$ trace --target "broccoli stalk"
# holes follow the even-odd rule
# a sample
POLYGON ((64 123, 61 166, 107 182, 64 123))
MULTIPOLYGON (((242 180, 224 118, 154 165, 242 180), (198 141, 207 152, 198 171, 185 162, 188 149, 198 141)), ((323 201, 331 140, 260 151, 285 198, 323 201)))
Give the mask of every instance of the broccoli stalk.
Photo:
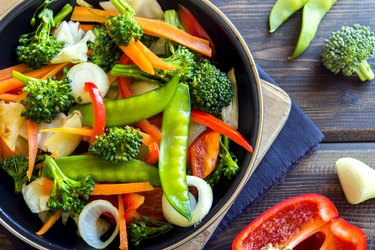
MULTIPOLYGON (((28 160, 26 157, 22 156, 11 156, 11 157, 4 160, 0 165, 1 168, 6 171, 8 175, 12 177, 14 181, 14 192, 17 194, 21 193, 23 184, 25 184, 29 181, 27 176, 28 164, 28 160)), ((33 175, 32 180, 36 177, 34 176, 33 175)))
POLYGON ((220 140, 220 144, 219 161, 218 166, 214 172, 212 173, 205 179, 207 183, 209 183, 211 186, 217 184, 222 176, 223 175, 229 179, 230 179, 237 175, 238 171, 239 171, 239 167, 237 163, 237 159, 235 157, 229 150, 229 138, 225 136, 222 136, 220 140))
POLYGON ((373 56, 375 52, 375 35, 368 27, 357 24, 353 26, 345 26, 335 32, 327 39, 325 41, 322 52, 322 61, 326 68, 335 74, 337 74, 341 71, 344 76, 349 76, 355 73, 358 75, 361 81, 372 80, 374 77, 374 73, 372 70, 370 65, 367 60, 373 56))
POLYGON ((20 102, 25 105, 25 110, 21 114, 24 118, 34 121, 38 123, 43 122, 49 123, 56 117, 58 113, 68 110, 74 104, 74 98, 71 93, 70 80, 64 76, 62 80, 58 80, 55 78, 49 78, 45 80, 33 78, 16 71, 14 71, 13 76, 25 84, 22 91, 24 92, 28 92, 27 97, 20 102))
MULTIPOLYGON (((19 39, 19 45, 16 49, 17 54, 19 61, 24 62, 28 66, 34 69, 40 68, 43 65, 49 62, 54 56, 58 54, 63 47, 64 43, 62 42, 57 42, 54 37, 50 33, 52 28, 57 24, 55 23, 52 10, 45 8, 39 13, 38 17, 41 21, 38 27, 34 32, 27 34, 21 35, 19 39)), ((70 12, 66 6, 63 12, 59 12, 56 22, 61 20, 70 12)), ((49 1, 49 3, 53 1, 49 1)))
POLYGON ((94 187, 94 182, 90 176, 88 176, 79 181, 74 180, 69 178, 65 176, 56 163, 50 156, 45 156, 45 162, 46 166, 44 166, 49 168, 52 174, 54 181, 51 193, 48 201, 47 202, 47 207, 54 211, 61 210, 68 212, 74 215, 79 214, 85 205, 85 200, 87 200, 94 187))
POLYGON ((138 246, 139 244, 143 239, 156 237, 167 232, 173 228, 174 227, 170 224, 166 222, 157 221, 148 219, 148 217, 144 216, 142 216, 139 220, 134 218, 135 223, 130 223, 128 227, 128 232, 130 240, 133 244, 133 245, 138 246))
POLYGON ((132 160, 137 155, 142 144, 141 140, 142 137, 138 130, 128 126, 124 128, 120 128, 116 127, 110 128, 104 133, 97 137, 97 139, 89 150, 92 154, 101 159, 108 160, 113 162, 126 161, 132 160))

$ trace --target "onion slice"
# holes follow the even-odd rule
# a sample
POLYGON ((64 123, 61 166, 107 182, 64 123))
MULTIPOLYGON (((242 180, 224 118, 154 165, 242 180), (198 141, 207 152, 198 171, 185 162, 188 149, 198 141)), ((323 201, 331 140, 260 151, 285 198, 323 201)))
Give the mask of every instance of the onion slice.
POLYGON ((117 224, 112 234, 107 240, 103 242, 99 237, 100 233, 97 230, 97 224, 100 217, 104 212, 109 213, 114 217, 116 222, 118 221, 118 210, 110 202, 103 200, 96 200, 87 204, 83 209, 79 217, 78 222, 78 227, 81 237, 85 240, 87 244, 93 247, 98 249, 102 249, 106 247, 114 240, 118 233, 119 229, 117 224))
POLYGON ((199 224, 203 218, 207 215, 212 205, 213 197, 212 190, 210 186, 207 182, 200 178, 195 176, 187 176, 187 184, 190 186, 195 186, 198 191, 198 201, 194 207, 195 199, 192 194, 190 197, 193 209, 192 214, 192 219, 193 220, 189 221, 184 217, 177 212, 170 204, 164 194, 162 200, 162 209, 164 216, 169 223, 179 226, 183 227, 187 227, 199 224))

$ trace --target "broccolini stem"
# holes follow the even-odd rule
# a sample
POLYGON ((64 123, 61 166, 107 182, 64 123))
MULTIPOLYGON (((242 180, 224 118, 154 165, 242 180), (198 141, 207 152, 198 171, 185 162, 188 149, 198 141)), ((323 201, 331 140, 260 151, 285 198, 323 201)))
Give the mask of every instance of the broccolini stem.
POLYGON ((72 12, 73 8, 70 4, 66 4, 61 10, 54 18, 53 20, 54 20, 55 27, 59 26, 59 25, 67 15, 68 15, 72 12))
POLYGON ((359 77, 361 81, 371 80, 374 79, 374 73, 371 68, 371 65, 366 61, 368 60, 364 60, 360 62, 358 66, 354 67, 354 71, 356 72, 359 77))
POLYGON ((17 71, 13 71, 13 77, 19 80, 25 84, 29 81, 32 80, 33 80, 33 78, 25 75, 17 71))
POLYGON ((135 12, 133 8, 124 0, 110 0, 110 1, 121 13, 125 15, 125 14, 129 14, 133 16, 135 15, 135 12))

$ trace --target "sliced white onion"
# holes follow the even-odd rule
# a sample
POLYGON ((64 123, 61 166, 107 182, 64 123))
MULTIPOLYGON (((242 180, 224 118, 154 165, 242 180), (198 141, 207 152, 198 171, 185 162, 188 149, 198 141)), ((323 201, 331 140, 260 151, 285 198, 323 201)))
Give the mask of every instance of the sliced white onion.
POLYGON ((209 184, 201 178, 193 176, 187 176, 187 184, 190 186, 195 186, 198 191, 198 201, 195 207, 192 203, 193 208, 192 213, 192 219, 193 220, 189 221, 175 210, 170 204, 164 194, 162 200, 162 208, 163 214, 167 221, 172 224, 183 227, 187 227, 199 224, 203 218, 207 215, 212 205, 213 199, 212 189, 209 184))
POLYGON ((91 102, 90 96, 88 92, 84 90, 84 82, 91 82, 95 84, 104 98, 109 88, 109 80, 107 74, 98 65, 88 62, 83 63, 77 64, 70 69, 67 74, 67 77, 71 80, 72 94, 74 97, 76 102, 82 104, 91 102))
POLYGON ((238 98, 237 83, 233 67, 228 73, 227 75, 231 82, 233 91, 233 95, 231 103, 227 106, 223 108, 221 113, 223 121, 235 129, 239 128, 238 127, 238 120, 239 110, 238 98))
POLYGON ((79 217, 78 222, 78 226, 79 232, 81 236, 85 241, 89 245, 93 247, 98 249, 102 249, 106 247, 114 240, 118 233, 119 229, 117 224, 112 234, 107 240, 103 242, 100 238, 97 226, 98 221, 103 213, 106 212, 110 213, 115 219, 116 223, 118 219, 118 210, 110 202, 103 200, 95 200, 86 205, 83 209, 79 217))
POLYGON ((135 95, 139 95, 150 91, 160 87, 159 85, 150 82, 144 81, 136 81, 132 83, 131 88, 132 93, 135 97, 135 95))
POLYGON ((193 141, 204 131, 208 128, 207 127, 199 124, 192 121, 190 122, 189 131, 188 146, 190 146, 193 141))
POLYGON ((43 191, 43 183, 44 183, 42 178, 38 178, 27 185, 23 185, 22 190, 23 197, 25 201, 25 202, 33 214, 34 213, 38 213, 49 210, 47 206, 47 202, 49 198, 49 195, 45 194, 43 191))

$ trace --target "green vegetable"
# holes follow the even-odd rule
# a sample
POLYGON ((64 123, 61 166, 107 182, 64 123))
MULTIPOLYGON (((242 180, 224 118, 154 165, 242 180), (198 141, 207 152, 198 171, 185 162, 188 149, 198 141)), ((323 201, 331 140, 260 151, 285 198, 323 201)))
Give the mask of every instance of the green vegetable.
POLYGON ((28 92, 26 99, 20 102, 25 105, 25 110, 20 114, 25 118, 39 123, 44 122, 49 123, 61 112, 67 111, 74 103, 74 98, 71 93, 70 80, 64 76, 61 81, 54 78, 49 78, 46 80, 32 78, 14 70, 13 76, 25 84, 22 90, 24 92, 28 92))
POLYGON ((89 199, 89 195, 93 190, 95 183, 89 175, 84 177, 78 181, 71 179, 64 175, 57 164, 54 159, 49 156, 46 156, 45 161, 45 168, 49 168, 54 181, 51 193, 48 201, 47 202, 47 207, 51 209, 52 211, 63 210, 64 212, 68 212, 72 214, 79 214, 85 205, 85 200, 89 199))
MULTIPOLYGON (((68 156, 54 159, 62 172, 69 178, 76 180, 78 180, 90 175, 93 180, 97 182, 112 182, 116 183, 133 182, 141 182, 148 181, 154 186, 161 186, 160 182, 159 173, 157 168, 142 161, 136 160, 135 159, 125 162, 121 162, 115 163, 87 155, 76 155, 72 156, 68 156)), ((50 178, 53 176, 49 168, 43 168, 42 172, 42 176, 50 178)))
POLYGON ((270 31, 268 31, 272 33, 274 32, 291 16, 305 5, 308 0, 278 0, 274 5, 270 13, 269 20, 270 31))
POLYGON ((133 219, 135 223, 130 223, 128 226, 127 232, 128 232, 130 240, 133 244, 134 246, 138 246, 143 239, 152 238, 153 238, 166 233, 172 229, 173 227, 170 223, 159 221, 151 220, 147 217, 146 216, 142 216, 139 220, 135 218, 133 219))
POLYGON ((138 25, 134 18, 133 18, 135 14, 134 10, 126 1, 122 0, 111 0, 112 4, 122 13, 120 14, 109 18, 105 25, 113 41, 119 46, 125 46, 129 45, 131 38, 137 39, 141 39, 142 35, 143 35, 143 31, 142 27, 138 25))
POLYGON ((374 78, 374 73, 372 70, 370 65, 367 60, 373 56, 375 52, 375 35, 368 27, 357 24, 353 26, 345 26, 335 32, 327 39, 325 41, 322 52, 322 61, 326 68, 335 74, 337 74, 341 71, 345 76, 350 76, 355 72, 362 81, 371 80, 374 78))
MULTIPOLYGON (((40 68, 43 65, 49 62, 52 58, 58 54, 63 47, 64 43, 56 41, 54 37, 50 34, 52 28, 56 26, 52 9, 45 8, 39 13, 38 17, 41 21, 39 25, 35 31, 28 34, 21 35, 19 39, 19 45, 16 49, 17 54, 19 61, 24 62, 28 66, 34 69, 40 68)), ((61 12, 57 16, 56 21, 59 22, 67 15, 70 13, 69 7, 64 7, 61 12)), ((36 20, 33 18, 32 23, 36 20)), ((48 3, 53 1, 47 1, 48 3)), ((42 5, 46 7, 46 4, 42 5)))
POLYGON ((95 142, 94 142, 89 150, 93 155, 105 160, 108 160, 113 162, 126 161, 132 160, 137 155, 142 144, 141 140, 142 138, 138 130, 128 126, 124 128, 115 127, 107 129, 106 133, 104 133, 97 137, 95 142))
POLYGON ((22 156, 10 156, 12 157, 6 159, 2 162, 0 163, 0 167, 7 172, 8 175, 13 178, 14 184, 14 192, 17 194, 21 193, 23 184, 26 184, 28 181, 27 173, 28 167, 28 160, 26 157, 22 156))
POLYGON ((189 90, 188 86, 184 84, 180 84, 173 99, 163 113, 163 118, 161 131, 163 135, 163 137, 160 143, 159 162, 159 171, 163 192, 169 202, 175 210, 190 221, 192 217, 188 188, 186 180, 186 159, 188 143, 188 138, 190 118, 190 105, 189 90))
MULTIPOLYGON (((134 96, 127 98, 111 101, 105 101, 106 123, 106 127, 120 126, 134 123, 144 119, 146 119, 163 111, 175 94, 179 81, 178 76, 174 76, 168 83, 161 87, 138 96, 134 96)), ((93 109, 92 104, 86 104, 84 105, 78 105, 73 107, 70 111, 78 110, 82 113, 84 126, 92 126, 93 122, 93 109)))
POLYGON ((237 160, 234 154, 232 154, 229 150, 229 138, 225 136, 221 136, 220 140, 220 144, 219 161, 218 166, 214 172, 212 173, 205 179, 207 183, 209 183, 211 186, 217 184, 224 174, 224 176, 228 178, 226 179, 231 179, 236 176, 240 168, 239 167, 237 163, 237 160))
POLYGON ((308 0, 303 9, 302 25, 300 35, 296 46, 292 54, 288 59, 292 59, 296 58, 304 52, 308 47, 310 43, 314 38, 319 25, 322 19, 331 8, 335 4, 337 0, 308 0))
POLYGON ((68 4, 66 4, 60 11, 56 16, 55 14, 54 21, 55 27, 58 27, 65 17, 70 14, 73 10, 73 9, 72 5, 68 4))
POLYGON ((100 67, 106 72, 110 71, 113 66, 117 63, 123 53, 119 48, 112 40, 108 34, 106 28, 103 26, 94 26, 93 32, 95 36, 95 40, 93 43, 89 43, 89 47, 93 50, 88 60, 93 63, 97 64, 100 67))

